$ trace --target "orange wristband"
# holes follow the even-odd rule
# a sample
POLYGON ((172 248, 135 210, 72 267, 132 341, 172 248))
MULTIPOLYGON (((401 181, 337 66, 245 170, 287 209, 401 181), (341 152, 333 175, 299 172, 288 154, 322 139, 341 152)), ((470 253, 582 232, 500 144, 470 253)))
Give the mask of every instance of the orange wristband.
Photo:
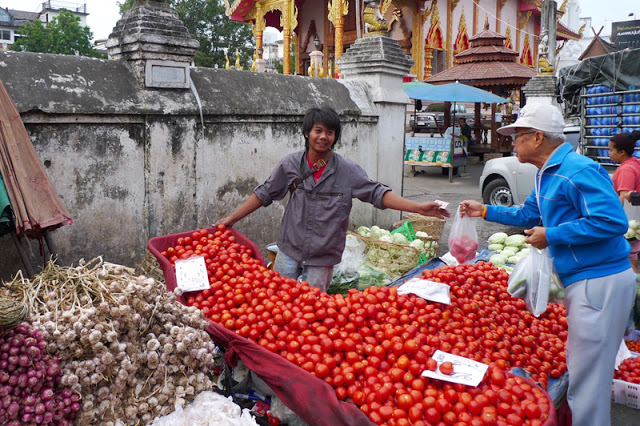
POLYGON ((481 217, 484 219, 486 219, 487 210, 487 206, 485 204, 481 215, 481 217))

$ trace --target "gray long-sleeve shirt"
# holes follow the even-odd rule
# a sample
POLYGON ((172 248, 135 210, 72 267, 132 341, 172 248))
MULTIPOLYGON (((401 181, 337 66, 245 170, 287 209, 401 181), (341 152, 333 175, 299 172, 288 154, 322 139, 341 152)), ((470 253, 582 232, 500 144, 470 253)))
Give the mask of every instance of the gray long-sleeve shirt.
MULTIPOLYGON (((380 209, 384 209, 383 196, 390 188, 371 180, 360 166, 334 153, 316 184, 312 175, 304 180, 293 193, 286 207, 277 244, 279 249, 295 260, 309 266, 329 266, 339 263, 345 246, 346 236, 353 197, 369 203, 380 209)), ((286 196, 290 183, 301 177, 310 170, 304 151, 288 154, 278 164, 267 181, 255 188, 254 192, 265 207, 275 200, 281 200, 286 196)))

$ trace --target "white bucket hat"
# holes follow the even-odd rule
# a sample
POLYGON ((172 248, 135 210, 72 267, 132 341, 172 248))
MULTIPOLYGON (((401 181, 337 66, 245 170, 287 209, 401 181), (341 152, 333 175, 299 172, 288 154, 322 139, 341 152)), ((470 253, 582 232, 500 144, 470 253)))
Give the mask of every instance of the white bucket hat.
POLYGON ((497 129, 497 132, 502 135, 511 135, 515 133, 517 128, 529 128, 552 133, 562 133, 564 130, 564 120, 560 110, 556 107, 550 104, 532 103, 524 106, 520 111, 517 119, 513 124, 497 129))

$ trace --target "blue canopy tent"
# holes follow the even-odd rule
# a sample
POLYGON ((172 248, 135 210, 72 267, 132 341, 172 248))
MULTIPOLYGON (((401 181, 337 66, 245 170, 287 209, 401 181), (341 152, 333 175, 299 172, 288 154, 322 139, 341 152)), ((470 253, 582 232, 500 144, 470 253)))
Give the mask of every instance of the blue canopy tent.
MULTIPOLYGON (((431 87, 432 85, 421 81, 415 80, 414 81, 403 83, 403 89, 408 95, 409 90, 416 88, 422 88, 431 87)), ((421 100, 416 98, 411 98, 414 99, 414 115, 413 119, 415 124, 416 114, 417 110, 422 108, 421 100), (418 108, 418 102, 420 102, 420 108, 418 108)))

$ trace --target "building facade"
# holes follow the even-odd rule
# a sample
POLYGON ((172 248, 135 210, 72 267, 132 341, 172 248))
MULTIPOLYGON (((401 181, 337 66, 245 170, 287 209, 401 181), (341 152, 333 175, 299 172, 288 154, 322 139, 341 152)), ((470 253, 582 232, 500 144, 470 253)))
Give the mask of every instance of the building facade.
POLYGON ((30 12, 5 8, 0 8, 0 51, 7 51, 19 36, 19 30, 27 23, 37 20, 42 21, 45 25, 50 22, 59 15, 61 10, 65 9, 69 11, 80 18, 79 26, 87 26, 87 17, 86 4, 79 5, 75 5, 68 3, 58 3, 54 1, 48 0, 41 3, 41 10, 38 12, 30 12))
MULTIPOLYGON (((420 81, 455 65, 455 55, 469 47, 469 38, 481 32, 488 21, 490 29, 506 37, 505 45, 519 53, 518 63, 535 68, 539 41, 542 0, 382 0, 375 2, 364 2, 360 0, 329 0, 325 1, 293 0, 225 0, 226 12, 230 19, 250 23, 254 32, 258 56, 263 54, 262 36, 265 28, 271 26, 281 30, 284 36, 285 73, 306 74, 310 61, 310 53, 317 49, 324 54, 324 68, 329 69, 348 47, 365 34, 368 28, 381 26, 381 22, 389 36, 397 41, 414 62, 410 75, 420 81), (288 51, 291 39, 295 50, 295 63, 288 63, 288 51), (373 5, 384 18, 384 22, 377 19, 367 7, 373 5)), ((578 39, 581 35, 558 22, 558 41, 578 39)), ((558 3, 558 17, 562 17, 569 7, 569 0, 558 3)))

